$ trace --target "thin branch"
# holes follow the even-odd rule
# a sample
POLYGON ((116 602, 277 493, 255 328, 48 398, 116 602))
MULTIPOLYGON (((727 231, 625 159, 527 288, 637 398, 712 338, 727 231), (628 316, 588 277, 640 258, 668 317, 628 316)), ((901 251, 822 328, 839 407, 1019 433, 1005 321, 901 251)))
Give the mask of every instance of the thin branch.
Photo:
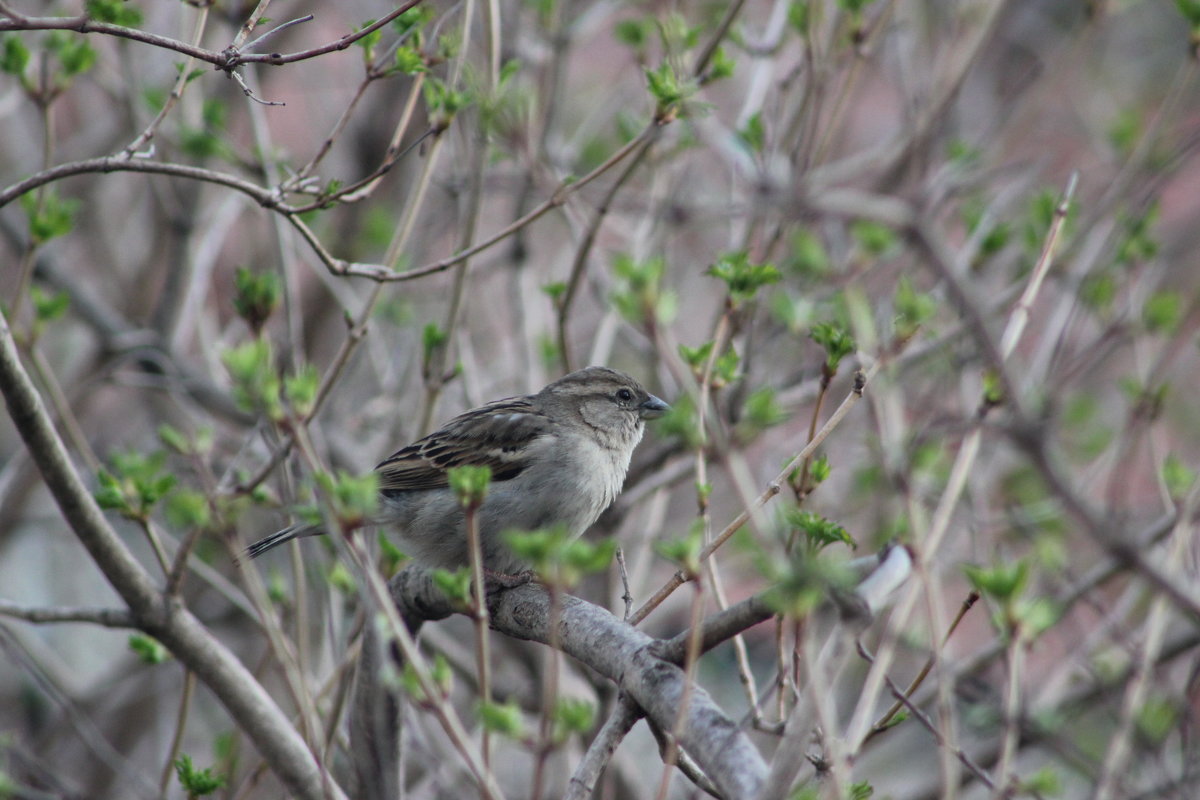
MULTIPOLYGON (((814 437, 784 468, 768 485, 767 489, 756 498, 750 507, 744 510, 710 543, 704 547, 700 554, 701 563, 708 558, 749 521, 752 515, 778 494, 791 472, 810 456, 840 423, 861 398, 865 386, 878 369, 881 362, 877 361, 865 371, 857 373, 852 390, 814 437)), ((675 591, 687 581, 690 576, 680 570, 633 614, 628 622, 636 626, 675 591)))
MULTIPOLYGON (((946 743, 944 738, 937 728, 925 713, 911 701, 908 697, 894 682, 891 678, 885 676, 885 682, 896 700, 902 703, 905 707, 931 734, 940 747, 945 747, 946 743)), ((961 763, 985 784, 989 789, 995 789, 995 784, 986 771, 977 764, 960 748, 955 748, 954 753, 961 763)), ((858 646, 859 654, 869 663, 874 663, 874 659, 860 642, 858 646)))
POLYGON ((609 762, 623 739, 643 715, 636 703, 628 695, 621 693, 612 712, 592 740, 570 779, 563 800, 587 800, 592 797, 600 773, 609 762))
POLYGON ((82 622, 115 628, 129 628, 136 627, 136 622, 132 614, 124 609, 76 607, 49 608, 29 606, 0 600, 0 615, 6 616, 37 624, 82 622))
MULTIPOLYGON (((384 27, 410 9, 419 4, 422 0, 411 0, 373 23, 325 45, 285 54, 275 53, 258 54, 248 53, 233 46, 220 51, 203 48, 175 39, 134 28, 94 20, 85 15, 73 17, 31 17, 8 10, 9 19, 0 19, 0 32, 28 30, 64 30, 84 34, 94 33, 122 38, 174 51, 214 65, 216 69, 229 72, 244 64, 252 63, 279 66, 306 60, 329 53, 347 49, 364 37, 384 27)), ((301 19, 284 24, 281 29, 307 20, 301 19)))

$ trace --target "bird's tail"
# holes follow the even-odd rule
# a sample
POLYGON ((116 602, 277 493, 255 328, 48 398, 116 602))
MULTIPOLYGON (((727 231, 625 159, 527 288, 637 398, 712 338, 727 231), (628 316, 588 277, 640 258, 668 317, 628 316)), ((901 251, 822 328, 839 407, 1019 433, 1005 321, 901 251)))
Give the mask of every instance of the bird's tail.
POLYGON ((253 543, 246 548, 246 554, 249 558, 253 559, 278 546, 294 539, 322 534, 326 532, 321 526, 308 524, 310 525, 294 525, 276 532, 253 543))

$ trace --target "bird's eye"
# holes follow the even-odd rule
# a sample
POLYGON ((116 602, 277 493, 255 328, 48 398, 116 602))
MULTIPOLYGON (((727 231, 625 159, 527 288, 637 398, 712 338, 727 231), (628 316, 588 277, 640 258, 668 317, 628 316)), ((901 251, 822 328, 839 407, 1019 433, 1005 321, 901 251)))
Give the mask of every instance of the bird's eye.
POLYGON ((634 398, 632 391, 626 388, 622 388, 616 392, 616 397, 619 401, 626 402, 630 402, 634 398))

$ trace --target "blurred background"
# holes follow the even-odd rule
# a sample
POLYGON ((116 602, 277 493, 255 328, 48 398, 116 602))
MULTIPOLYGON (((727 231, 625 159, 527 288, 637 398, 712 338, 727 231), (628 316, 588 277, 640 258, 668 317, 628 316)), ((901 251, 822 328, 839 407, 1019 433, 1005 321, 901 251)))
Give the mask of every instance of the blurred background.
MULTIPOLYGON (((880 0, 635 3, 564 0, 428 0, 354 45, 281 64, 239 66, 237 79, 186 53, 128 37, 29 29, 26 15, 80 15, 81 3, 5 2, 0 87, 0 185, 10 188, 39 171, 82 161, 78 174, 5 196, 0 212, 3 310, 76 463, 148 570, 185 540, 194 546, 184 600, 293 713, 298 705, 261 620, 277 620, 331 738, 329 763, 345 762, 339 695, 350 678, 361 623, 355 576, 329 541, 309 539, 248 565, 238 553, 314 502, 314 467, 285 443, 304 426, 323 465, 355 475, 459 412, 491 399, 530 392, 574 368, 601 363, 630 372, 675 409, 649 427, 621 497, 592 533, 620 541, 637 606, 678 568, 655 544, 714 536, 750 504, 846 398, 855 403, 818 452, 704 570, 706 611, 803 578, 801 565, 871 554, 891 541, 911 544, 919 567, 893 607, 862 632, 863 647, 891 654, 890 678, 906 687, 935 649, 938 665, 915 696, 939 735, 914 717, 869 738, 855 754, 852 777, 885 798, 992 797, 982 772, 1011 797, 1194 797, 1200 687, 1194 525, 1200 430, 1197 335, 1200 107, 1194 11, 1184 2, 890 2, 880 0), (1019 304, 1049 241, 1055 257, 1030 304, 1019 304), (100 157, 195 169, 101 171, 100 157), (947 627, 973 588, 984 595, 942 646, 947 627), (859 403, 851 392, 858 370, 871 375, 859 403), (1028 321, 1011 350, 1001 338, 1016 322, 1028 321)), ((184 797, 168 765, 181 752, 226 779, 214 797, 275 797, 282 791, 211 694, 149 643, 94 624, 45 625, 0 615, 0 797, 184 797)), ((60 516, 9 419, 0 424, 0 600, 26 607, 119 606, 118 599, 60 516)), ((244 42, 310 13, 247 51, 290 54, 322 47, 394 10, 394 5, 354 2, 87 3, 90 16, 222 52, 249 18, 266 17, 244 42)), ((764 623, 701 659, 698 678, 770 758, 783 716, 807 692, 804 632, 764 623)), ((406 706, 406 797, 458 797, 471 783, 434 721, 406 706)), ((858 715, 880 719, 893 701, 853 653, 822 679, 833 694, 833 738, 858 715)), ((653 798, 662 761, 642 725, 617 752, 596 796, 653 798)), ((497 697, 514 700, 536 729, 543 650, 496 640, 497 697)), ((427 627, 422 640, 455 670, 454 700, 473 721, 470 622, 459 618, 427 627)), ((585 669, 563 663, 563 690, 605 716, 614 691, 585 669)), ((533 754, 517 739, 497 772, 510 797, 526 797, 533 754)), ((669 637, 686 627, 692 594, 685 586, 640 626, 669 637)), ((556 748, 545 796, 560 796, 591 730, 556 748)), ((614 566, 574 590, 621 615, 623 588, 614 566)), ((677 776, 670 797, 699 796, 677 776)))

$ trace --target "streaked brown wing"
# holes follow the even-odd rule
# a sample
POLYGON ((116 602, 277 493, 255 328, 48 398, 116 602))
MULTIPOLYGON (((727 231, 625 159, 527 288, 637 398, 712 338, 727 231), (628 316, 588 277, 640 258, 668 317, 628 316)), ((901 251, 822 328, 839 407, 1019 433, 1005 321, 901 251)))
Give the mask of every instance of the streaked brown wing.
POLYGON ((527 398, 513 398, 493 402, 460 415, 432 434, 399 450, 376 467, 380 477, 380 491, 409 491, 448 487, 447 469, 465 465, 486 466, 492 469, 492 481, 510 480, 520 474, 526 467, 526 448, 534 439, 549 434, 550 423, 547 417, 535 410, 527 398))

